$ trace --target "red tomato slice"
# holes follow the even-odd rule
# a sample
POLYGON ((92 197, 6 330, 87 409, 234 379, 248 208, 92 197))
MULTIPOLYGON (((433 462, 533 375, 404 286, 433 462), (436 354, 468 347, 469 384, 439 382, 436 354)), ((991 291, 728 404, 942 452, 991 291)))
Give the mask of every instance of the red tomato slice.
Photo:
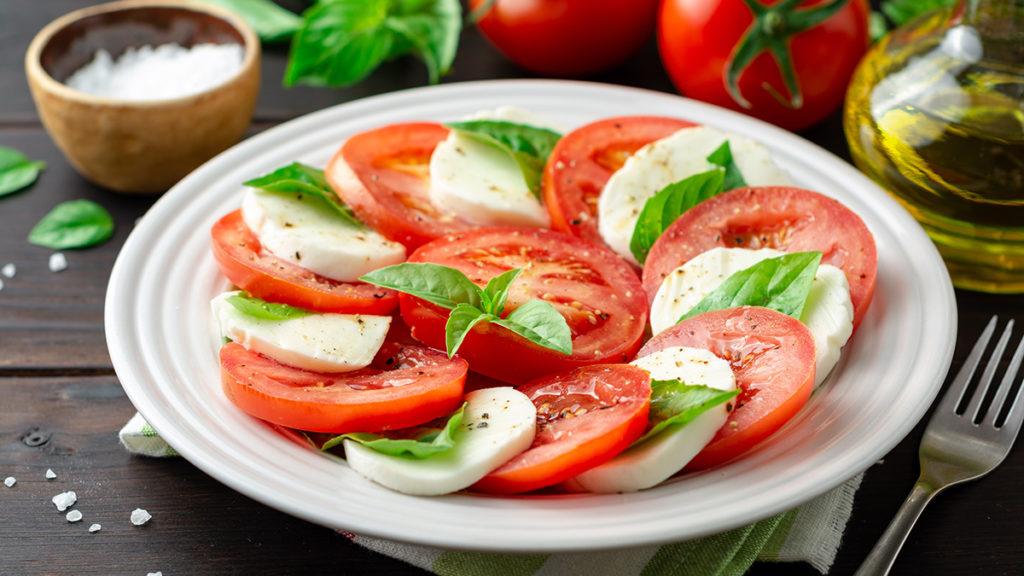
POLYGON ((600 193, 608 179, 636 150, 649 143, 667 136, 682 128, 693 126, 690 122, 673 118, 650 116, 627 116, 604 119, 581 127, 567 134, 559 141, 548 160, 544 176, 544 199, 552 221, 552 227, 597 243, 603 243, 597 228, 597 204, 600 193))
POLYGON ((749 450, 775 432, 803 407, 812 392, 815 373, 815 349, 812 335, 801 322, 787 315, 766 308, 742 307, 705 313, 682 322, 652 338, 638 353, 638 358, 666 348, 680 346, 703 348, 730 362, 741 394, 737 398, 737 406, 716 436, 688 465, 687 469, 703 469, 721 464, 749 450))
POLYGON ((517 456, 476 483, 471 489, 489 493, 521 493, 560 483, 610 459, 625 449, 643 434, 647 424, 650 401, 650 375, 644 370, 624 364, 590 366, 541 378, 520 388, 537 406, 537 432, 531 448, 517 456))
POLYGON ((446 234, 472 228, 471 224, 435 206, 429 199, 429 162, 434 148, 448 136, 448 129, 437 123, 408 123, 391 125, 357 134, 346 141, 328 164, 325 174, 332 187, 344 203, 351 207, 358 217, 387 238, 403 244, 411 249, 446 234))
POLYGON ((222 217, 211 229, 213 253, 223 274, 236 286, 259 298, 315 311, 355 314, 387 315, 397 306, 397 298, 394 292, 370 284, 340 282, 321 276, 262 251, 258 239, 245 225, 239 210, 222 217))
POLYGON ((877 272, 877 255, 873 236, 860 218, 839 202, 815 192, 792 187, 758 187, 740 189, 721 194, 699 204, 685 213, 668 228, 653 246, 647 258, 643 273, 644 288, 649 298, 653 299, 663 279, 675 269, 696 256, 714 247, 772 248, 789 252, 820 251, 824 254, 821 263, 835 266, 843 270, 849 283, 851 299, 854 309, 854 326, 858 326, 870 303, 874 292, 877 272))
POLYGON ((223 387, 228 398, 243 411, 255 417, 283 426, 314 432, 372 432, 397 429, 418 425, 450 414, 460 406, 468 367, 466 362, 457 358, 449 360, 445 354, 419 346, 410 346, 387 340, 370 366, 354 372, 333 374, 312 372, 284 365, 234 343, 225 344, 220 351, 223 387))
MULTIPOLYGON (((522 383, 546 374, 590 364, 621 362, 631 359, 640 345, 647 319, 647 303, 638 279, 630 265, 606 248, 562 233, 542 229, 482 228, 473 231, 450 235, 421 247, 409 257, 409 262, 432 262, 458 269, 480 286, 484 286, 489 279, 512 268, 524 270, 511 287, 505 310, 506 315, 528 300, 539 298, 550 302, 566 319, 572 334, 572 354, 566 355, 537 345, 497 325, 481 322, 466 337, 457 354, 470 362, 473 370, 505 382, 522 383)), ((436 348, 445 349, 445 325, 449 311, 401 293, 400 306, 402 316, 416 339, 436 348)))

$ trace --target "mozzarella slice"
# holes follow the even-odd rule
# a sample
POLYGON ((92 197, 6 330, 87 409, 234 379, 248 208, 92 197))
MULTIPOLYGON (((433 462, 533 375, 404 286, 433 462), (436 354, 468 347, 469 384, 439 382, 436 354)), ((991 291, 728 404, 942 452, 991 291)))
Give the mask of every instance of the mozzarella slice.
POLYGON ((244 195, 242 205, 243 221, 259 240, 262 247, 275 256, 325 277, 342 282, 354 281, 364 274, 382 267, 403 262, 406 256, 405 247, 384 237, 371 229, 353 227, 342 221, 321 200, 305 196, 270 192, 249 188, 244 195))
MULTIPOLYGON (((727 420, 728 408, 726 403, 711 408, 685 425, 668 427, 653 437, 628 449, 611 460, 587 471, 575 478, 575 484, 587 491, 601 493, 633 492, 654 486, 664 481, 680 470, 709 443, 727 420)), ((707 350, 685 347, 671 347, 634 360, 632 364, 649 371, 653 379, 664 380, 678 379, 690 385, 703 385, 722 390, 732 390, 736 387, 734 375, 728 363, 707 350)))
POLYGON ((421 460, 391 456, 377 452, 348 439, 344 441, 346 459, 353 469, 370 480, 397 491, 414 495, 439 495, 453 492, 469 487, 488 473, 530 447, 535 435, 536 409, 528 397, 510 387, 479 389, 467 394, 463 423, 455 436, 455 445, 450 451, 421 460))
MULTIPOLYGON (((464 219, 482 226, 503 226, 548 227, 550 223, 548 213, 542 202, 530 191, 517 163, 504 152, 495 147, 460 135, 453 130, 446 139, 435 148, 430 161, 430 197, 432 202, 444 210, 455 213, 464 219)), ((510 107, 503 107, 493 111, 477 113, 471 119, 496 119, 542 127, 548 127, 544 121, 523 110, 510 107)))
POLYGON ((368 366, 383 343, 391 322, 391 316, 356 315, 324 313, 277 321, 260 319, 243 313, 228 302, 228 298, 241 292, 226 292, 215 297, 211 302, 212 312, 219 325, 222 335, 240 344, 247 349, 262 354, 289 366, 319 372, 349 372, 368 366))
POLYGON ((748 185, 753 186, 789 184, 790 180, 786 173, 775 165, 768 149, 755 141, 708 127, 701 126, 682 129, 665 138, 653 142, 641 148, 608 180, 599 197, 598 205, 599 231, 606 244, 630 262, 638 263, 628 247, 639 215, 648 199, 669 184, 716 167, 705 159, 728 139, 733 159, 748 185))
MULTIPOLYGON (((679 318, 691 309, 730 276, 765 259, 780 256, 783 252, 770 249, 714 248, 692 259, 669 274, 662 283, 652 303, 650 319, 654 335, 676 324, 679 318)), ((841 350, 853 332, 853 311, 847 279, 840 269, 826 264, 819 267, 800 319, 808 328, 814 339, 816 351, 816 386, 822 383, 839 360, 841 350)))

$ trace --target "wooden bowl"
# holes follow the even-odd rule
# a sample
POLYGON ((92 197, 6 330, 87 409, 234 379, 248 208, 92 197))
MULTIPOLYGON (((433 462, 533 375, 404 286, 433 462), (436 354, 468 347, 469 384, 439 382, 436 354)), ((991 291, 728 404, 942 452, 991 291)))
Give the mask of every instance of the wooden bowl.
POLYGON ((26 52, 25 65, 29 85, 44 126, 70 163, 87 179, 114 191, 136 193, 161 193, 210 158, 239 141, 249 124, 259 90, 260 46, 256 34, 244 21, 228 11, 189 0, 124 0, 74 11, 53 21, 38 33, 26 52), (106 49, 115 59, 128 48, 169 43, 191 46, 198 43, 239 44, 245 48, 241 69, 231 78, 207 91, 179 98, 150 101, 121 100, 95 96, 71 89, 62 82, 92 58, 98 49, 106 49))

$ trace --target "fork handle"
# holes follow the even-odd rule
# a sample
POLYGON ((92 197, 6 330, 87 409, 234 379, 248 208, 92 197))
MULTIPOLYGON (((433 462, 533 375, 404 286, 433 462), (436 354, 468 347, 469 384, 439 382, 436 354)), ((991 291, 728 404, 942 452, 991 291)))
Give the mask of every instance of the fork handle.
POLYGON ((926 506, 937 492, 931 485, 919 479, 915 484, 911 492, 877 543, 855 574, 855 576, 884 576, 888 574, 895 560, 910 532, 926 506))

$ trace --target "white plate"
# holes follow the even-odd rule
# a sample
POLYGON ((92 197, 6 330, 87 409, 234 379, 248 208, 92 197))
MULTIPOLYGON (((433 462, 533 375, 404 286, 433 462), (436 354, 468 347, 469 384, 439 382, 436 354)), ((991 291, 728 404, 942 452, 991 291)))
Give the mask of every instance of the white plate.
POLYGON ((864 470, 898 443, 922 416, 941 386, 951 360, 956 330, 956 308, 950 280, 938 253, 915 221, 886 194, 848 164, 800 137, 745 116, 671 95, 621 87, 562 81, 496 81, 455 84, 400 92, 341 105, 297 119, 245 141, 196 170, 159 200, 129 237, 113 269, 106 300, 106 336, 114 368, 134 405, 170 444, 196 466, 231 487, 270 506, 323 525, 367 535, 429 545, 478 550, 543 551, 598 549, 676 541, 731 529, 799 505, 864 470), (366 481, 344 464, 297 445, 234 408, 222 393, 208 301, 227 286, 209 250, 209 229, 216 219, 239 206, 242 181, 295 160, 322 166, 343 140, 360 131, 395 122, 417 120, 453 120, 476 110, 510 104, 528 108, 570 128, 607 116, 634 114, 679 116, 763 141, 798 184, 839 199, 861 216, 875 236, 879 253, 878 288, 872 306, 831 379, 786 427, 753 452, 725 467, 682 477, 650 490, 630 495, 590 495, 501 498, 462 494, 431 498, 404 496, 366 481))

